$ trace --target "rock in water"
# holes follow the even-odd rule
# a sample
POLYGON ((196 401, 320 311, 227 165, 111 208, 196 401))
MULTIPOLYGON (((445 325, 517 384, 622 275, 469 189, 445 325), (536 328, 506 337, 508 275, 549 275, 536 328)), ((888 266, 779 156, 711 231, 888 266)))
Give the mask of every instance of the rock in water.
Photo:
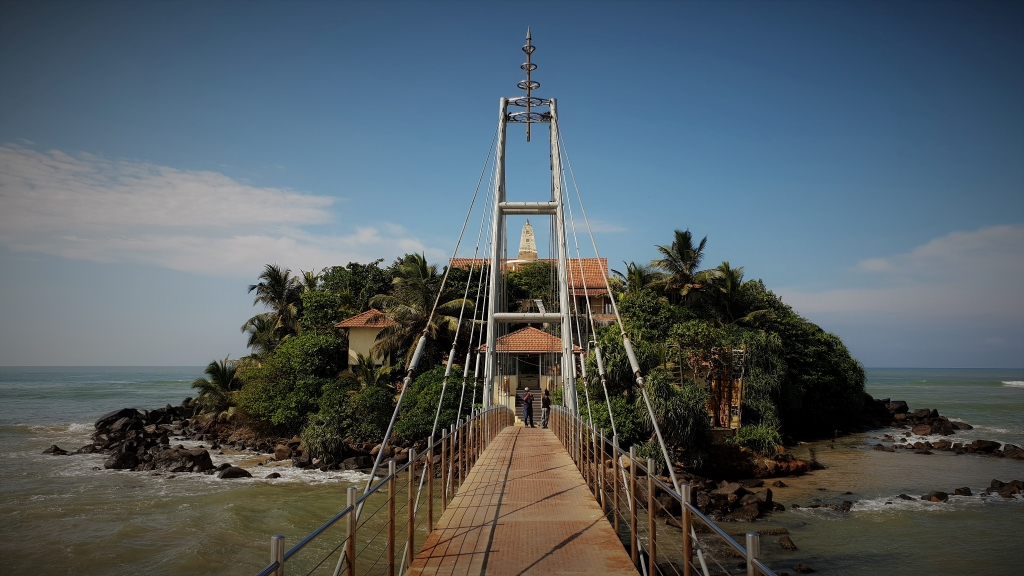
POLYGON ((95 428, 98 430, 111 427, 110 426, 115 422, 123 418, 127 418, 131 419, 137 417, 139 414, 137 410, 132 408, 125 408, 123 409, 117 410, 100 417, 95 424, 95 428))
POLYGON ((125 453, 121 452, 115 452, 104 463, 104 468, 109 469, 126 469, 130 470, 138 465, 138 458, 135 453, 129 452, 125 453))
POLYGON ((912 433, 916 435, 923 436, 927 436, 932 434, 932 426, 929 424, 921 424, 915 425, 912 429, 912 433))
POLYGON ((801 562, 796 564, 793 569, 795 572, 802 573, 811 573, 816 571, 807 565, 801 562))
POLYGON ((220 471, 216 476, 221 479, 247 478, 251 478, 252 476, 248 471, 242 468, 234 467, 230 467, 220 471))
POLYGON ((292 449, 286 444, 278 444, 274 449, 274 456, 275 460, 280 461, 291 458, 292 456, 292 449))
POLYGON ((282 474, 275 472, 269 474, 264 478, 269 479, 273 479, 280 478, 282 474))
POLYGON ((948 500, 948 494, 944 492, 940 491, 934 491, 921 497, 922 500, 933 502, 944 502, 948 500))
POLYGON ((953 491, 955 495, 964 496, 971 496, 972 494, 970 487, 963 487, 961 488, 957 488, 953 491))
POLYGON ((760 515, 760 508, 758 503, 754 502, 743 506, 737 509, 723 518, 724 521, 731 521, 752 522, 760 515))
POLYGON ((49 448, 43 451, 43 454, 62 455, 67 455, 68 452, 60 448, 56 445, 51 445, 49 448))
POLYGON ((172 472, 203 472, 214 468, 211 457, 206 449, 196 448, 189 450, 177 447, 158 452, 155 456, 153 462, 156 469, 165 470, 172 472))
POLYGON ((798 549, 795 544, 789 536, 782 536, 779 540, 779 544, 783 549, 792 551, 798 549))

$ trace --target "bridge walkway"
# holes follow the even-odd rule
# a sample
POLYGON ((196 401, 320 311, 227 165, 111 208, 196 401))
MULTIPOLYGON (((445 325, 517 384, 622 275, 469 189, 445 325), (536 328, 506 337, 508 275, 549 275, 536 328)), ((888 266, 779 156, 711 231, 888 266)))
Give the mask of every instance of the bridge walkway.
POLYGON ((586 573, 636 576, 637 571, 573 462, 550 429, 515 427, 503 429, 480 457, 418 554, 408 573, 414 575, 477 575, 500 576, 532 573, 549 575, 586 573))

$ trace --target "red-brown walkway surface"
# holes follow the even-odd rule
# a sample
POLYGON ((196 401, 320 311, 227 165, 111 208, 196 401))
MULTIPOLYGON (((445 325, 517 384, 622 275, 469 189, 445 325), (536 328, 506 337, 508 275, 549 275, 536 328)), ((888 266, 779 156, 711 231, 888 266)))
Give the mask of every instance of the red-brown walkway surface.
POLYGON ((508 427, 500 433, 483 453, 413 563, 410 575, 480 575, 497 576, 529 574, 616 574, 636 576, 637 571, 569 456, 550 430, 536 428, 508 427))

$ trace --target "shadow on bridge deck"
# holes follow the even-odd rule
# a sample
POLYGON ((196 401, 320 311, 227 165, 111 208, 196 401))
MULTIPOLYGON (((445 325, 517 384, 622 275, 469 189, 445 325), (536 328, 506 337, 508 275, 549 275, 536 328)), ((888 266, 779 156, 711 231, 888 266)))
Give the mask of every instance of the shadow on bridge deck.
POLYGON ((636 575, 637 571, 569 456, 550 430, 509 427, 502 431, 482 454, 413 563, 409 575, 467 575, 576 574, 580 573, 636 575))

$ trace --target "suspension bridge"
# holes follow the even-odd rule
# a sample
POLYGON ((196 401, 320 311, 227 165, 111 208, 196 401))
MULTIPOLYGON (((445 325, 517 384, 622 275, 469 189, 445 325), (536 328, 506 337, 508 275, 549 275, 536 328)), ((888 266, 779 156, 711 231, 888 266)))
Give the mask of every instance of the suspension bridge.
MULTIPOLYGON (((775 576, 761 560, 758 533, 750 532, 742 545, 693 506, 689 485, 680 482, 670 464, 661 476, 655 459, 638 459, 634 448, 620 448, 602 354, 595 336, 600 325, 617 325, 638 393, 643 399, 664 463, 674 462, 662 437, 642 374, 612 294, 606 261, 601 258, 559 126, 556 100, 533 95, 541 84, 532 78, 534 45, 527 31, 521 96, 500 99, 498 125, 430 316, 433 320, 451 271, 459 266, 469 271, 430 438, 400 466, 380 449, 364 489, 348 488, 347 505, 318 528, 288 548, 282 535, 271 536, 269 562, 258 576, 293 574, 412 574, 416 575, 629 574, 680 576, 745 573, 775 576), (508 127, 522 124, 529 143, 533 124, 548 125, 550 188, 545 198, 509 202, 506 193, 505 163, 508 127), (507 220, 511 216, 549 220, 548 257, 551 273, 546 297, 515 301, 509 297, 507 274, 540 260, 532 224, 525 222, 516 259, 508 257, 507 220), (544 428, 526 427, 516 416, 517 401, 528 388, 555 397, 544 428), (439 429, 442 402, 459 389, 458 422, 439 429), (481 219, 471 257, 458 257, 474 213, 481 219), (594 428, 590 401, 605 403, 611 430, 594 428), (604 397, 591 399, 588 387, 577 382, 599 384, 604 397), (579 234, 590 240, 593 256, 582 256, 579 234), (461 386, 452 381, 452 368, 463 359, 461 386), (587 375, 588 357, 597 374, 587 375)), ((388 446, 402 403, 421 361, 430 332, 425 328, 409 360, 395 410, 381 446, 388 446)))

